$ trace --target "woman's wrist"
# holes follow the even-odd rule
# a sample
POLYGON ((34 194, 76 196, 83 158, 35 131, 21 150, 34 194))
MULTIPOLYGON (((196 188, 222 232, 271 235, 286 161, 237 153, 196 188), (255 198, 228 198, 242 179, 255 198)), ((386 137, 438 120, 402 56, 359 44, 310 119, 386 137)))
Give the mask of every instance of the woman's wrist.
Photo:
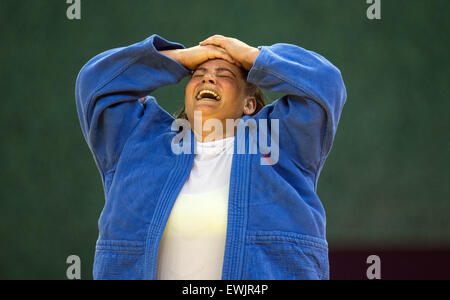
POLYGON ((249 52, 247 60, 245 67, 249 70, 252 68, 256 60, 259 55, 260 51, 260 49, 256 48, 254 48, 249 51, 249 52))
POLYGON ((160 51, 160 53, 174 60, 183 65, 182 61, 181 60, 180 50, 184 50, 182 49, 173 49, 171 50, 166 50, 160 51))

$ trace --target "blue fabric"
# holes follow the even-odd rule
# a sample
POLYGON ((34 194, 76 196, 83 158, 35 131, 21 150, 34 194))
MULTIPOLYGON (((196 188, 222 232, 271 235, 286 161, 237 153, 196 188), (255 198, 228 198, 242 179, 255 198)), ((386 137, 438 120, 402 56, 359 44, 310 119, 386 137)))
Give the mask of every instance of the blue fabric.
MULTIPOLYGON (((249 73, 248 80, 262 88, 284 93, 286 95, 263 108, 256 116, 244 116, 241 122, 269 120, 279 119, 279 160, 273 165, 261 165, 262 148, 251 154, 237 154, 237 144, 249 140, 249 130, 236 138, 231 174, 226 245, 222 278, 226 280, 253 279, 329 279, 328 251, 325 228, 325 212, 316 192, 318 177, 332 145, 342 108, 346 99, 346 93, 340 71, 319 54, 288 44, 276 44, 270 47, 260 46, 261 52, 249 73)), ((109 50, 91 59, 80 71, 76 85, 76 102, 82 130, 102 177, 106 201, 99 220, 99 236, 96 247, 94 270, 94 279, 155 279, 159 243, 172 207, 192 168, 194 153, 173 154, 171 143, 178 132, 170 130, 174 118, 159 106, 155 98, 149 95, 157 88, 177 83, 192 73, 177 62, 163 55, 158 51, 183 48, 181 44, 170 42, 157 35, 153 35, 143 41, 127 47, 109 50)), ((195 139, 189 130, 193 144, 195 139)))

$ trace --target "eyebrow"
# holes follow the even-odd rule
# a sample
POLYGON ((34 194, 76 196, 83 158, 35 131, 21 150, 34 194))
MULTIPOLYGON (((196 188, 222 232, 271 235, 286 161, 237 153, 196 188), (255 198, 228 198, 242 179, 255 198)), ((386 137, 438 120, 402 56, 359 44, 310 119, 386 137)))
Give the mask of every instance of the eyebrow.
MULTIPOLYGON (((227 71, 231 73, 235 78, 236 76, 230 69, 222 67, 220 67, 215 69, 216 72, 227 71)), ((202 67, 198 68, 197 67, 196 71, 207 71, 207 69, 202 67)))

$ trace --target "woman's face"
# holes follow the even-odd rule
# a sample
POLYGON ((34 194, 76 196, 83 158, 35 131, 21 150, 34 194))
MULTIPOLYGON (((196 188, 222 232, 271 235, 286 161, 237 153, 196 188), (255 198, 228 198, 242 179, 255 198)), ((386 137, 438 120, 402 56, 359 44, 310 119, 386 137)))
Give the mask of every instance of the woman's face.
POLYGON ((249 96, 245 94, 246 88, 246 82, 239 67, 224 60, 220 59, 214 59, 201 64, 195 71, 185 90, 185 108, 188 119, 192 122, 195 111, 201 111, 203 121, 213 118, 223 121, 227 119, 231 119, 235 120, 241 118, 243 114, 252 114, 251 108, 252 104, 248 105, 246 100, 249 96))

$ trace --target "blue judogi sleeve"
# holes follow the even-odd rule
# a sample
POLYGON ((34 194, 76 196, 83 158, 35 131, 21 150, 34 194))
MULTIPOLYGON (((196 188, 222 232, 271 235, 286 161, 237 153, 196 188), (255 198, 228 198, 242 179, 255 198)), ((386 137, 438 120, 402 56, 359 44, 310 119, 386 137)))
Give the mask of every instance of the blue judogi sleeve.
POLYGON ((101 171, 106 172, 114 168, 127 139, 140 120, 145 108, 145 102, 142 98, 146 96, 159 87, 174 84, 190 74, 190 71, 175 61, 159 52, 164 50, 185 48, 183 45, 170 42, 157 35, 153 35, 143 41, 126 47, 109 50, 94 57, 81 69, 76 82, 76 104, 83 134, 95 158, 97 165, 101 171))
POLYGON ((331 148, 342 109, 346 99, 346 91, 340 71, 327 60, 318 54, 290 44, 276 44, 269 47, 265 46, 259 47, 261 51, 248 75, 248 81, 257 85, 262 88, 287 94, 264 108, 254 117, 258 119, 279 119, 279 146, 282 151, 280 155, 288 155, 290 160, 294 161, 296 165, 306 172, 317 177, 331 148))

